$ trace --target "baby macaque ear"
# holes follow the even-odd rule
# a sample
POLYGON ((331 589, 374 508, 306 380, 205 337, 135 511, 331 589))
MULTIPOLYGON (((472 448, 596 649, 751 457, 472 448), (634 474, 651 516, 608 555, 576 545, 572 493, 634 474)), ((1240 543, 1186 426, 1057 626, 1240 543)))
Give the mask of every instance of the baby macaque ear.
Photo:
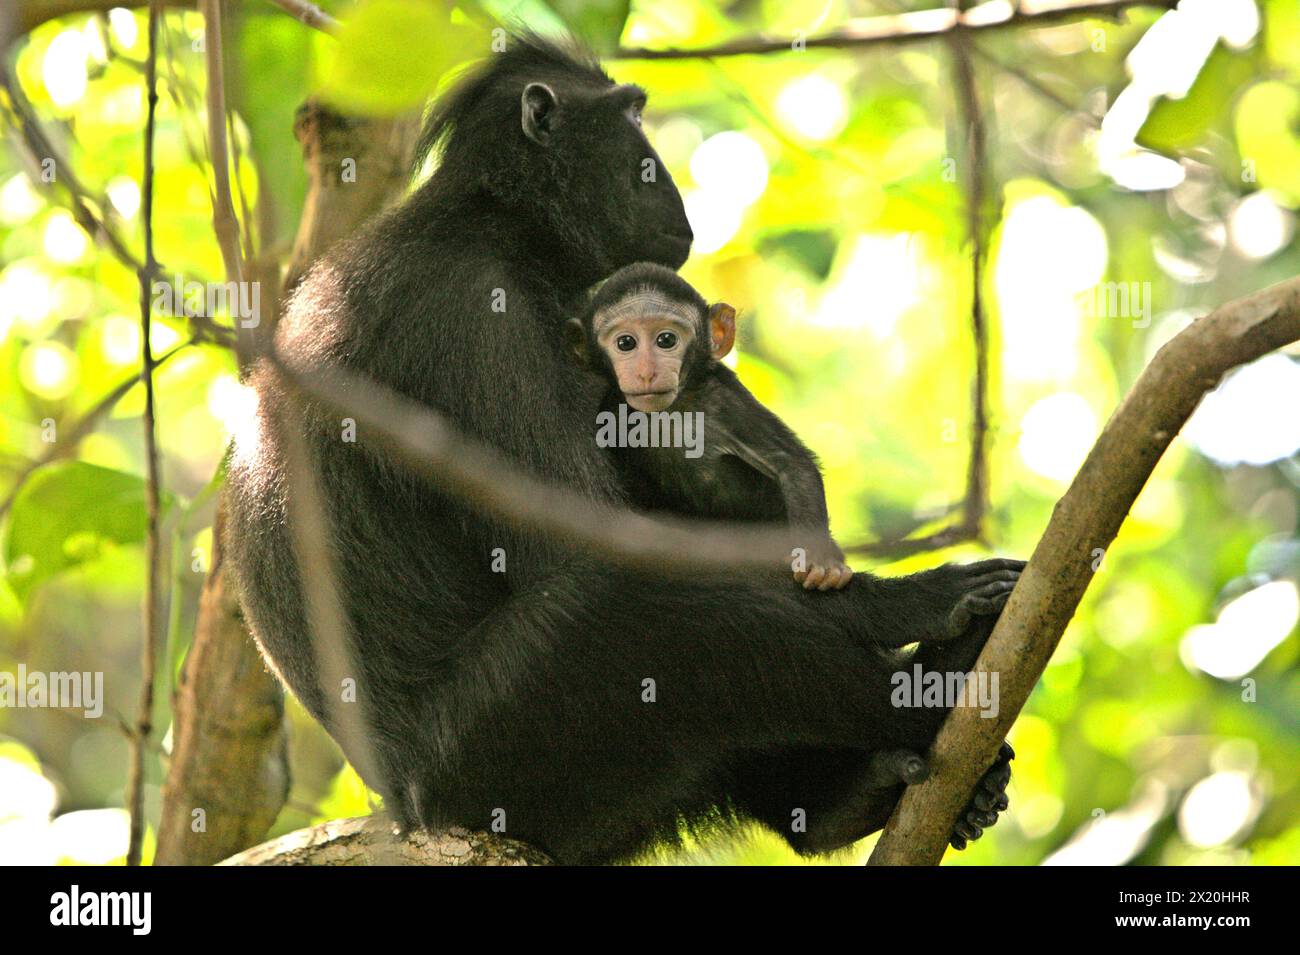
POLYGON ((735 335, 735 309, 728 304, 719 302, 710 307, 708 315, 711 339, 711 353, 713 358, 720 359, 729 353, 734 345, 735 335))
POLYGON ((577 319, 570 319, 565 322, 564 335, 566 344, 580 364, 584 366, 589 366, 590 362, 586 332, 582 322, 577 319))

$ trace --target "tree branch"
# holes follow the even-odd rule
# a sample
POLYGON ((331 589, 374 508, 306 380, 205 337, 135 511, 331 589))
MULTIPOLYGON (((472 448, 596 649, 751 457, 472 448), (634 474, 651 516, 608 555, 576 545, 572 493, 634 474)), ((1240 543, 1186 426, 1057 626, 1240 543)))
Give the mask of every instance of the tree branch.
POLYGON ((134 255, 116 229, 110 225, 107 212, 102 215, 93 207, 90 195, 78 178, 70 163, 60 154, 42 128, 29 101, 24 93, 11 63, 5 63, 0 70, 0 83, 9 95, 11 122, 18 130, 28 152, 38 166, 42 160, 51 160, 54 170, 54 181, 61 183, 69 197, 68 207, 80 226, 91 236, 107 244, 117 259, 133 272, 138 273, 142 264, 134 255))
MULTIPOLYGON (((8 512, 26 482, 35 471, 47 464, 71 454, 83 439, 93 431, 100 418, 109 411, 129 392, 140 383, 140 375, 134 374, 122 381, 101 398, 73 423, 64 438, 47 446, 44 452, 24 466, 17 474, 9 491, 0 502, 0 519, 8 512)), ((193 346, 198 339, 192 338, 179 344, 154 360, 153 366, 155 370, 181 350, 193 346)))
POLYGON ((373 816, 330 821, 291 833, 247 850, 222 862, 222 866, 350 866, 388 864, 430 866, 535 866, 554 864, 545 854, 530 845, 497 835, 454 827, 439 833, 420 830, 401 835, 395 833, 392 824, 373 816))
POLYGON ((818 37, 747 37, 707 47, 680 49, 621 48, 611 56, 615 59, 668 60, 724 57, 786 52, 796 49, 859 49, 875 46, 897 46, 939 38, 954 32, 985 34, 1004 28, 1046 26, 1066 20, 1086 18, 1120 18, 1131 8, 1173 9, 1179 0, 1097 0, 1081 3, 1052 4, 1023 2, 1016 4, 995 0, 967 10, 934 9, 852 20, 838 30, 818 37))
MULTIPOLYGON (((146 6, 151 0, 16 0, 16 33, 20 35, 28 33, 44 23, 61 17, 87 13, 105 13, 116 7, 136 8, 146 6)), ((166 7, 193 9, 195 0, 165 0, 166 7)))
POLYGON ((987 322, 983 304, 983 283, 986 258, 986 231, 984 211, 986 196, 987 137, 984 115, 980 107, 970 49, 970 38, 965 31, 957 31, 949 39, 958 94, 959 125, 965 135, 964 157, 967 229, 971 262, 971 325, 975 356, 974 379, 972 385, 972 435, 964 507, 965 530, 976 539, 980 537, 988 500, 987 462, 988 404, 988 343, 987 322))
POLYGON ((139 271, 141 306, 141 380, 144 386, 144 406, 142 420, 146 469, 146 571, 141 658, 141 684, 137 706, 136 722, 131 735, 126 801, 130 816, 129 837, 126 865, 140 865, 145 825, 143 800, 144 756, 152 732, 154 693, 157 664, 159 606, 162 596, 160 557, 160 472, 155 416, 154 375, 155 362, 151 342, 151 288, 157 266, 153 244, 154 143, 157 103, 157 43, 162 0, 154 0, 149 9, 146 72, 147 113, 143 145, 142 220, 144 239, 144 261, 139 271))
MULTIPOLYGON (((1044 26, 1070 19, 1089 18, 1120 19, 1131 8, 1173 9, 1179 0, 1091 0, 1081 3, 1008 2, 1004 0, 993 0, 962 13, 949 9, 920 10, 892 15, 853 19, 837 30, 819 37, 801 38, 747 37, 712 46, 691 49, 669 48, 665 49, 621 48, 610 57, 616 59, 666 60, 721 57, 786 52, 798 48, 853 49, 875 46, 896 46, 933 39, 955 31, 964 30, 984 34, 1003 28, 1044 26)), ((149 0, 20 0, 16 31, 24 34, 47 20, 76 13, 145 5, 149 0)), ((306 0, 268 0, 310 27, 328 33, 336 32, 339 22, 306 0)), ((193 0, 168 0, 168 6, 193 7, 193 0)))
POLYGON ((265 836, 286 800, 289 788, 282 690, 266 668, 243 623, 235 590, 230 586, 220 545, 225 514, 219 507, 213 529, 212 561, 201 593, 194 637, 179 678, 173 705, 172 745, 159 822, 155 865, 210 865, 265 836))
POLYGON ((340 24, 338 20, 307 0, 269 0, 273 3, 311 28, 327 33, 335 33, 338 29, 340 24))
POLYGON ((652 516, 623 507, 597 501, 528 474, 495 449, 461 433, 442 414, 339 366, 308 366, 289 362, 273 351, 264 357, 295 390, 356 419, 368 436, 412 470, 435 480, 440 488, 487 513, 519 525, 535 528, 623 563, 671 573, 689 573, 699 569, 788 566, 792 546, 798 539, 798 528, 652 516))
MULTIPOLYGON (((239 223, 235 213, 231 186, 225 97, 222 12, 223 0, 199 0, 199 8, 204 17, 205 57, 207 76, 207 116, 209 153, 214 176, 213 205, 213 226, 219 244, 228 282, 243 283, 243 255, 240 244, 239 223)), ((237 349, 243 360, 253 351, 252 333, 255 326, 246 327, 241 319, 234 318, 237 349)))
POLYGON ((1063 498, 1057 504, 1048 525, 976 665, 976 670, 998 675, 998 716, 985 719, 975 707, 958 707, 949 714, 930 751, 931 778, 907 789, 871 856, 870 864, 937 864, 941 859, 954 821, 1009 730, 1047 664, 1093 575, 1094 551, 1108 547, 1166 448, 1202 399, 1232 368, 1300 339, 1300 279, 1291 279, 1245 298, 1229 302, 1194 323, 1161 348, 1114 413, 1063 498))

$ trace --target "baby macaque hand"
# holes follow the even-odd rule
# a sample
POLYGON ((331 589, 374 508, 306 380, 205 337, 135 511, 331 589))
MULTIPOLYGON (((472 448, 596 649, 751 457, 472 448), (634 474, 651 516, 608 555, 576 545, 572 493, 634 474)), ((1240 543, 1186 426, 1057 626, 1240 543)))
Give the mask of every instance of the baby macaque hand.
POLYGON ((805 590, 818 590, 823 592, 835 589, 843 589, 853 577, 853 571, 845 562, 843 552, 831 541, 827 541, 815 548, 810 548, 802 561, 797 559, 793 563, 793 577, 795 582, 801 584, 805 590))

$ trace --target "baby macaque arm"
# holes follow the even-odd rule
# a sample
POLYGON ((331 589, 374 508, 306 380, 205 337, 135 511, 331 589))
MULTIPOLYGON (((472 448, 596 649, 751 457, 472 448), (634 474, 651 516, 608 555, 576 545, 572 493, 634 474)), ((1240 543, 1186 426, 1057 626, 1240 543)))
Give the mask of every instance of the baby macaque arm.
POLYGON ((782 422, 755 399, 733 374, 719 370, 707 402, 718 412, 706 427, 711 429, 709 443, 722 453, 733 455, 777 484, 785 503, 788 523, 796 532, 796 550, 792 552, 792 569, 795 580, 807 589, 829 590, 844 588, 854 574, 845 562, 843 554, 830 535, 823 480, 814 457, 782 422))

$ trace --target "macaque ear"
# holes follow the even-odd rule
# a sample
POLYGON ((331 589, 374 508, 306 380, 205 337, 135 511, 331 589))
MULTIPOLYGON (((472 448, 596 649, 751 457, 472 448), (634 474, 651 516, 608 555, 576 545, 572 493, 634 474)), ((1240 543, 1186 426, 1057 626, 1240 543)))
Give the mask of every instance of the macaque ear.
POLYGON ((558 107, 558 100, 555 93, 548 85, 538 82, 528 83, 523 92, 521 100, 522 114, 522 129, 527 137, 542 146, 549 145, 550 140, 558 107))
POLYGON ((726 303, 718 303, 710 307, 708 314, 711 342, 711 353, 713 358, 720 359, 729 353, 734 345, 735 335, 735 309, 726 303))
POLYGON ((564 329, 565 342, 581 365, 590 366, 590 357, 588 351, 587 336, 582 322, 577 319, 570 319, 565 322, 564 329))

